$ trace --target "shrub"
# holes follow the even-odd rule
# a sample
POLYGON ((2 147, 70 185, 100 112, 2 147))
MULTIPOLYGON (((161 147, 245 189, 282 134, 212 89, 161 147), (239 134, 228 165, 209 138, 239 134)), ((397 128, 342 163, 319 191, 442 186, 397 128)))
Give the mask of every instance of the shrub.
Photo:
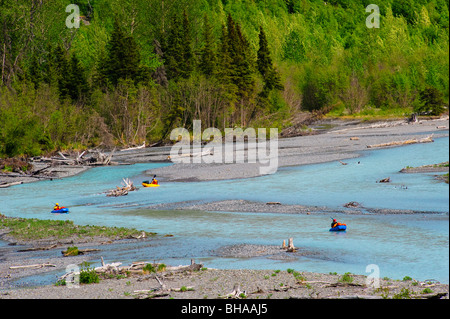
POLYGON ((413 279, 411 277, 407 276, 406 275, 403 279, 403 281, 410 281, 413 279))
POLYGON ((339 280, 340 282, 344 282, 351 283, 353 280, 353 276, 352 278, 351 273, 348 272, 344 274, 339 280))
POLYGON ((411 292, 406 288, 402 288, 400 292, 400 293, 394 295, 393 298, 394 299, 411 299, 411 292))
POLYGON ((157 268, 157 270, 158 272, 163 271, 166 269, 166 265, 164 264, 159 264, 157 268))
POLYGON ((156 272, 156 271, 155 267, 151 264, 146 264, 143 268, 143 272, 145 273, 149 273, 156 272))
POLYGON ((96 273, 94 268, 90 268, 86 263, 84 263, 80 272, 80 283, 83 284, 99 283, 99 275, 96 273))
POLYGON ((433 293, 433 292, 430 288, 426 288, 420 293, 424 294, 433 293))

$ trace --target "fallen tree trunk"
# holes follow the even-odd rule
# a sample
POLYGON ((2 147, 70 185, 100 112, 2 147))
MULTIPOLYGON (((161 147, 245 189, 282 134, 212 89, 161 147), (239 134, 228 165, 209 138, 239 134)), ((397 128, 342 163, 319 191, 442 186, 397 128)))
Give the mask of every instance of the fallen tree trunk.
POLYGON ((57 244, 53 244, 53 245, 42 247, 25 248, 25 249, 18 250, 18 252, 23 252, 34 251, 49 250, 57 247, 57 244))
POLYGON ((22 184, 24 182, 19 181, 21 182, 13 182, 9 183, 3 182, 5 183, 0 183, 0 188, 6 188, 8 187, 22 184))
POLYGON ((126 151, 133 150, 142 149, 146 147, 146 145, 145 140, 142 145, 134 147, 127 148, 125 149, 120 150, 122 151, 126 151))
MULTIPOLYGON (((76 251, 76 255, 82 255, 86 253, 98 251, 100 251, 100 249, 77 249, 76 251)), ((73 256, 72 252, 69 250, 68 250, 60 252, 62 253, 64 257, 71 256, 73 256)))
POLYGON ((194 261, 191 265, 185 266, 167 267, 166 266, 166 271, 169 272, 176 272, 193 271, 197 271, 203 268, 203 264, 196 264, 194 261))
POLYGON ((10 266, 9 269, 25 269, 36 268, 51 267, 55 267, 57 266, 49 263, 44 263, 42 264, 38 264, 26 265, 14 266, 10 266))
POLYGON ((385 143, 371 145, 367 145, 367 148, 372 148, 385 147, 392 146, 405 145, 419 143, 427 143, 434 142, 433 138, 431 137, 434 135, 432 135, 425 138, 419 139, 412 139, 404 141, 396 141, 385 143))

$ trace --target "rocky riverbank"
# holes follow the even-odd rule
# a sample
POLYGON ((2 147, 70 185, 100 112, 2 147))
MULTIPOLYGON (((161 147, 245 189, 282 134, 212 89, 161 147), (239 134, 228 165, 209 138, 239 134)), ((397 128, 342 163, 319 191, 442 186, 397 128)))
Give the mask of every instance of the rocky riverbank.
MULTIPOLYGON (((406 276, 398 279, 388 278, 378 278, 374 281, 366 276, 347 273, 343 274, 332 273, 328 274, 305 272, 300 269, 279 270, 227 269, 208 269, 208 265, 200 265, 194 270, 174 271, 180 267, 163 268, 159 271, 149 273, 141 272, 103 276, 98 283, 81 284, 75 288, 56 284, 26 288, 5 288, 5 275, 11 279, 30 274, 43 275, 51 267, 29 268, 18 268, 17 264, 27 265, 31 264, 44 263, 44 259, 34 258, 29 255, 23 255, 23 259, 15 257, 14 262, 15 266, 11 268, 12 259, 0 262, 0 272, 3 276, 0 280, 0 299, 140 299, 144 298, 157 299, 443 299, 448 299, 449 286, 432 280, 418 281, 406 276)), ((249 245, 225 246, 216 253, 224 256, 236 258, 254 258, 270 255, 277 259, 289 257, 285 249, 277 246, 249 245)), ((69 264, 77 264, 90 259, 83 256, 65 258, 61 257, 45 259, 45 263, 57 269, 64 269, 69 264)), ((307 253, 298 247, 297 254, 307 253)), ((65 274, 61 270, 58 275, 65 274)))

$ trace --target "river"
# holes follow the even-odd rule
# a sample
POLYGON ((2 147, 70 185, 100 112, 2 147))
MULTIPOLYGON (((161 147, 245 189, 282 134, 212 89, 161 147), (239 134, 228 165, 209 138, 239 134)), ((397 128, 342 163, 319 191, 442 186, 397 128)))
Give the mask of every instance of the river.
POLYGON ((433 143, 411 145, 388 149, 365 151, 360 157, 345 161, 347 166, 337 162, 280 168, 276 174, 249 179, 184 183, 164 183, 158 188, 141 188, 125 197, 107 198, 104 192, 121 184, 122 178, 130 178, 137 185, 146 178, 143 171, 168 164, 139 164, 124 166, 94 168, 76 176, 64 179, 25 184, 0 190, 0 213, 10 216, 46 219, 69 219, 79 224, 131 227, 160 234, 173 234, 170 238, 161 237, 143 242, 106 246, 102 254, 107 262, 119 261, 125 263, 140 260, 164 262, 171 265, 186 264, 193 258, 211 268, 294 269, 298 271, 350 273, 368 275, 365 268, 373 263, 379 267, 381 277, 400 279, 407 276, 420 280, 434 279, 444 283, 449 283, 449 184, 435 180, 433 174, 403 174, 398 171, 407 166, 417 166, 449 161, 449 138, 440 138, 433 143), (214 201, 226 199, 241 199, 264 202, 275 201, 287 204, 318 205, 338 209, 346 202, 356 201, 369 208, 398 209, 421 211, 429 213, 413 214, 376 215, 367 211, 360 215, 336 214, 336 218, 349 226, 345 233, 329 233, 330 213, 306 215, 290 214, 190 211, 183 210, 161 211, 147 208, 153 204, 189 201, 214 201), (222 246, 241 244, 278 245, 293 236, 295 245, 308 253, 286 259, 275 259, 271 257, 245 258, 218 257, 215 252, 222 246), (56 215, 48 213, 55 202, 70 208, 70 215, 56 215), (377 183, 381 178, 391 177, 391 183, 377 183))

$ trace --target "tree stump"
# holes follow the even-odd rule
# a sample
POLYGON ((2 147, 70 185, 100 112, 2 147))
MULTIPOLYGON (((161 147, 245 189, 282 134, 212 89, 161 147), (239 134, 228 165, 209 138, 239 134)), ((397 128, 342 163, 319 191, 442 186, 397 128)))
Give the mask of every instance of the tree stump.
POLYGON ((287 252, 295 252, 297 250, 294 245, 293 242, 293 238, 289 238, 287 250, 287 252))

